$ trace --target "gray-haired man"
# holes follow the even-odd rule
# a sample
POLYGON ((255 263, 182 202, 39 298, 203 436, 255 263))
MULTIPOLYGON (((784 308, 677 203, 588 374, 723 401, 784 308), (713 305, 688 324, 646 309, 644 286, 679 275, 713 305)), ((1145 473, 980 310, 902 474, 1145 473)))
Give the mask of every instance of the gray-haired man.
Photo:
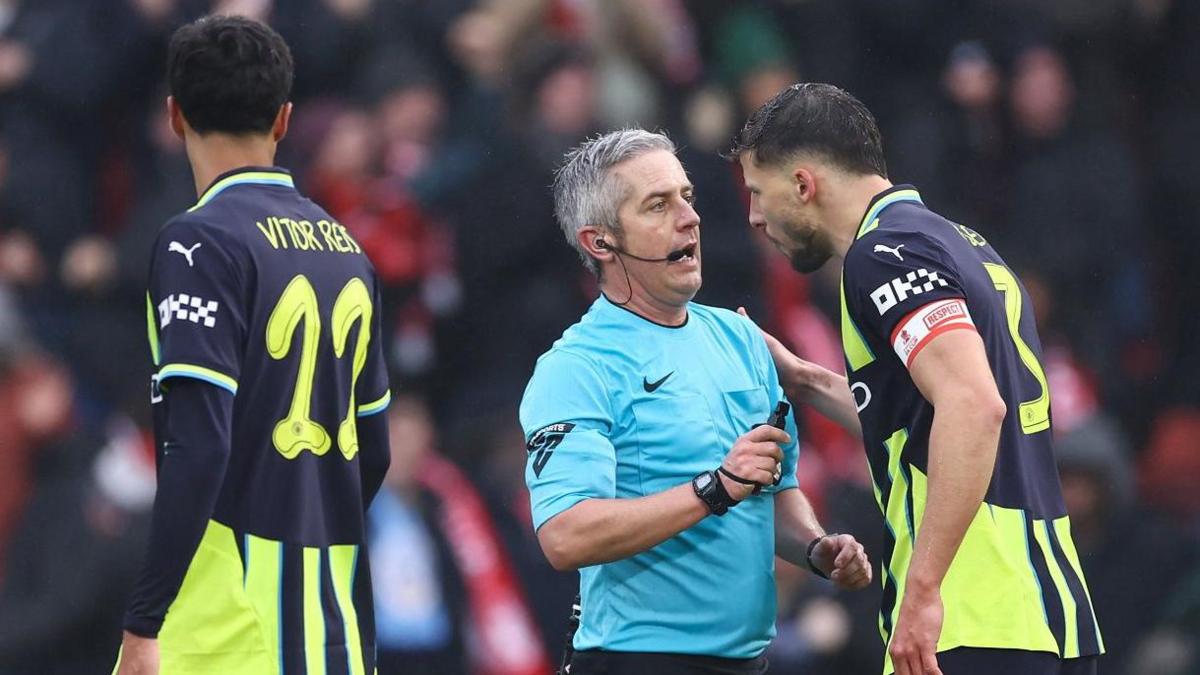
POLYGON ((668 137, 639 130, 620 130, 589 141, 569 153, 555 180, 556 215, 567 239, 599 278, 601 294, 587 314, 540 358, 519 410, 529 453, 526 475, 539 542, 556 569, 581 569, 582 618, 575 639, 571 675, 639 673, 654 668, 662 673, 759 673, 765 670, 764 650, 775 632, 774 556, 809 567, 845 588, 859 589, 870 583, 871 571, 862 547, 850 535, 826 535, 797 486, 795 427, 789 418, 783 430, 764 425, 783 396, 767 346, 754 324, 735 313, 690 302, 701 285, 700 220, 692 205, 693 189, 668 137))

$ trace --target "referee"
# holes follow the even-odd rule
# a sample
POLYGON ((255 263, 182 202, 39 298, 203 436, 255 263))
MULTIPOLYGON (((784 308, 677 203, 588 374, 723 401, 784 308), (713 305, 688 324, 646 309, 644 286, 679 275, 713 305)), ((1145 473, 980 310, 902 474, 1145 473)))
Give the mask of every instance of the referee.
POLYGON ((527 480, 539 542, 553 567, 580 570, 582 615, 573 645, 572 675, 646 673, 764 673, 764 651, 775 632, 774 555, 808 567, 846 589, 863 589, 873 577, 863 547, 850 535, 826 535, 797 485, 795 428, 789 416, 785 430, 764 424, 784 397, 767 345, 751 322, 731 312, 691 303, 701 284, 700 220, 693 206, 693 189, 668 137, 640 130, 621 130, 593 139, 570 151, 554 182, 555 212, 565 236, 598 278, 602 296, 539 360, 521 403, 520 419, 528 440, 527 480))
POLYGON ((891 542, 884 556, 881 632, 888 647, 884 673, 966 675, 1082 675, 1094 673, 1103 644, 1071 534, 1053 455, 1050 398, 1032 306, 1020 282, 982 235, 929 211, 916 189, 887 180, 879 131, 871 114, 855 97, 829 84, 797 84, 778 94, 749 118, 734 146, 751 196, 750 219, 802 273, 814 272, 834 257, 841 265, 841 324, 848 379, 798 359, 773 338, 768 340, 786 392, 793 400, 808 402, 851 431, 860 432, 891 542))

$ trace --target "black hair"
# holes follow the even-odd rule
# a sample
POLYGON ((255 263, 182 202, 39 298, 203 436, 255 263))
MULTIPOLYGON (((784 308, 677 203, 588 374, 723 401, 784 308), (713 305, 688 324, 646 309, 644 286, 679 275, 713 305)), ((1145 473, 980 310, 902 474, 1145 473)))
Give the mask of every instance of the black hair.
POLYGON ((735 139, 730 155, 736 158, 744 152, 750 152, 756 165, 770 165, 802 152, 818 153, 842 169, 857 174, 875 174, 887 178, 887 173, 880 132, 872 114, 858 99, 834 85, 819 83, 798 83, 789 87, 772 98, 751 115, 735 139))
POLYGON ((280 35, 263 23, 237 16, 209 16, 183 26, 174 33, 169 44, 167 69, 169 90, 190 126, 201 134, 212 132, 239 134, 269 132, 281 107, 289 97, 293 81, 293 60, 288 47, 280 35))

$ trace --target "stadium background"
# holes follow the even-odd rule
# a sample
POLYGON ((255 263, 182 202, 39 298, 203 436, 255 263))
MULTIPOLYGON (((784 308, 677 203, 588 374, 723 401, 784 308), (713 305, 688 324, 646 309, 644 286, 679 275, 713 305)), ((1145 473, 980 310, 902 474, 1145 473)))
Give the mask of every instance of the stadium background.
MULTIPOLYGON (((403 673, 540 673, 557 660, 576 576, 549 569, 530 530, 516 405, 535 358, 582 312, 596 292, 553 222, 548 184, 562 152, 591 133, 633 123, 669 131, 696 186, 704 236, 705 283, 699 301, 728 307, 743 306, 807 358, 839 366, 831 273, 803 279, 751 234, 736 166, 718 157, 746 113, 784 86, 799 79, 835 82, 861 97, 880 119, 893 181, 917 184, 931 207, 976 229, 996 245, 1034 293, 1047 355, 1065 496, 1109 651, 1102 673, 1200 673, 1200 298, 1200 0, 482 0, 0 0, 0 674, 108 673, 128 586, 139 565, 153 491, 143 298, 150 244, 158 226, 196 199, 187 161, 165 123, 162 67, 167 35, 180 23, 212 10, 264 17, 288 39, 296 59, 295 118, 278 160, 368 248, 385 284, 386 339, 397 399, 392 409, 394 465, 383 507, 372 514, 382 653, 403 673)), ((774 673, 873 673, 881 661, 873 591, 843 596, 800 570, 779 565, 779 635, 770 651, 774 673)), ((854 531, 875 552, 881 534, 859 447, 830 425, 803 412, 801 480, 833 529, 854 531)))

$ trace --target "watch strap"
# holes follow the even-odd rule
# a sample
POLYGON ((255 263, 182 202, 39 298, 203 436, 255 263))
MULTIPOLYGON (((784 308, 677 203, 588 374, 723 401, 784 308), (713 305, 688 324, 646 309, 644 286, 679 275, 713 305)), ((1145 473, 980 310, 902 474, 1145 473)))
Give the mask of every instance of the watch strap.
POLYGON ((826 533, 812 540, 808 545, 806 555, 807 565, 812 573, 824 579, 829 579, 828 575, 816 566, 813 561, 812 554, 818 544, 825 538, 839 535, 836 533, 826 533))

